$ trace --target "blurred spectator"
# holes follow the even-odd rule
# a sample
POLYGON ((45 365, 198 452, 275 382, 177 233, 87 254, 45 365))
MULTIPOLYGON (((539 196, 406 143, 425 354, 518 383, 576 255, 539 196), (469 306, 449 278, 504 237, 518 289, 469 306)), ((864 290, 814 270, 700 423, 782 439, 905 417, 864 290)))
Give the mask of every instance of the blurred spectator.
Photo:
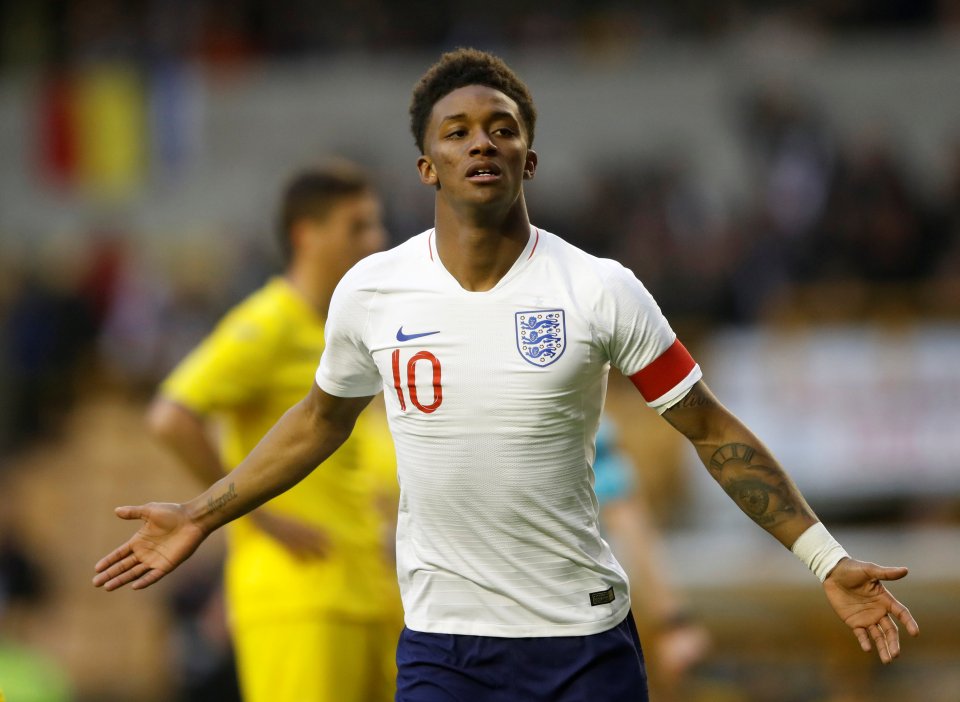
POLYGON ((738 32, 771 14, 788 23, 839 34, 871 29, 956 27, 955 3, 932 0, 856 0, 769 4, 731 0, 706 3, 658 0, 635 7, 619 0, 598 0, 590 3, 552 2, 547 13, 540 2, 496 0, 481 17, 463 12, 463 3, 428 3, 423 0, 317 3, 251 0, 240 3, 211 0, 160 2, 153 0, 70 0, 59 2, 0 3, 0 18, 4 27, 0 57, 19 62, 55 62, 121 58, 137 60, 160 56, 184 58, 198 57, 212 65, 237 64, 255 58, 297 58, 347 50, 383 52, 415 48, 433 50, 460 44, 482 44, 486 46, 578 46, 590 54, 605 55, 656 37, 707 39, 738 32), (38 37, 39 51, 24 44, 23 35, 38 37))
POLYGON ((164 271, 158 270, 158 262, 142 252, 131 253, 125 256, 116 275, 115 294, 109 304, 99 340, 99 353, 109 375, 134 391, 151 394, 158 381, 191 349, 198 343, 228 304, 246 294, 259 275, 246 265, 218 265, 226 262, 226 253, 194 244, 174 254, 174 259, 164 271))
POLYGON ((681 320, 722 320, 728 318, 726 281, 733 251, 726 232, 690 173, 678 159, 665 162, 641 161, 632 163, 614 164, 600 169, 584 209, 573 216, 569 239, 591 253, 619 260, 637 275, 670 315, 681 320))
POLYGON ((74 370, 92 346, 96 331, 92 313, 88 302, 77 289, 51 271, 45 276, 35 271, 27 271, 20 277, 2 325, 3 356, 7 365, 10 422, 8 451, 18 449, 35 439, 55 431, 74 398, 74 370))
POLYGON ((930 269, 934 249, 923 204, 909 185, 905 170, 891 150, 889 135, 882 132, 870 134, 869 129, 866 136, 847 153, 839 166, 836 180, 832 188, 819 239, 812 248, 813 260, 808 263, 806 275, 851 277, 873 282, 915 282, 930 269))
POLYGON ((43 582, 39 567, 28 555, 25 549, 16 538, 10 525, 5 525, 4 532, 0 539, 0 615, 9 603, 19 602, 33 604, 41 600, 44 594, 43 582))
POLYGON ((925 299, 926 307, 936 314, 960 318, 960 135, 958 135, 947 152, 947 178, 938 205, 939 209, 936 222, 938 251, 933 264, 925 299))

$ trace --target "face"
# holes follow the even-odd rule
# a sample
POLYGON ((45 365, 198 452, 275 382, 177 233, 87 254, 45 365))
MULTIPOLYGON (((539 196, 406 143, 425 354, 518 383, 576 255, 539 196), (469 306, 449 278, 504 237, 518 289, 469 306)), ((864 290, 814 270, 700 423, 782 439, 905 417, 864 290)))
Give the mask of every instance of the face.
POLYGON ((453 202, 479 205, 490 204, 509 204, 517 200, 521 192, 523 180, 533 178, 537 161, 536 153, 528 148, 528 138, 522 125, 519 108, 514 100, 497 90, 483 85, 473 85, 460 88, 446 95, 433 106, 424 141, 424 153, 417 162, 422 182, 438 188, 438 196, 453 202))
POLYGON ((333 205, 323 220, 303 220, 297 225, 296 238, 296 256, 306 261, 317 270, 338 280, 359 260, 382 249, 386 243, 386 232, 382 222, 382 209, 379 199, 370 192, 343 198, 333 205))

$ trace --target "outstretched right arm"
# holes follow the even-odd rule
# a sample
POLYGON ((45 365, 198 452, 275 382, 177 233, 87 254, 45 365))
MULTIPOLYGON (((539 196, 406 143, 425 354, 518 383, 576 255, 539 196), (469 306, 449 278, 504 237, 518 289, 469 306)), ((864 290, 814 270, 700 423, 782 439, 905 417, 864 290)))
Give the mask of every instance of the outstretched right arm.
POLYGON ((343 398, 328 394, 314 384, 307 396, 287 411, 240 465, 197 497, 183 504, 151 503, 142 506, 117 508, 117 515, 124 519, 140 519, 145 522, 133 537, 98 562, 95 567, 94 585, 111 591, 129 583, 132 589, 142 589, 159 580, 192 554, 208 534, 224 524, 246 513, 296 484, 333 453, 349 436, 359 414, 370 401, 371 397, 343 398))

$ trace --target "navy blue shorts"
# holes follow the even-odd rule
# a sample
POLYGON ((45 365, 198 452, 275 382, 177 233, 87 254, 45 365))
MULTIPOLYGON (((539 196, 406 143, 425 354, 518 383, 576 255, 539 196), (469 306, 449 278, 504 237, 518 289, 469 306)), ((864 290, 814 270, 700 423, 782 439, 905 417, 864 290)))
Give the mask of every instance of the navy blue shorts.
POLYGON ((647 681, 644 659, 632 614, 628 614, 622 622, 610 630, 595 635, 556 637, 515 638, 427 633, 403 629, 397 651, 397 702, 648 702, 647 681))

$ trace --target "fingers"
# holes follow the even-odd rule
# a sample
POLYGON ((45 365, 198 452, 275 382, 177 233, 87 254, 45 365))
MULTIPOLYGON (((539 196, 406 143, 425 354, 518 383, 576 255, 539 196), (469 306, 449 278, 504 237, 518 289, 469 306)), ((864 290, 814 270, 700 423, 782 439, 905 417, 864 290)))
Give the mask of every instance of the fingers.
POLYGON ((895 621, 888 615, 881 623, 886 642, 887 648, 890 654, 892 660, 900 655, 900 651, 899 630, 895 621))
POLYGON ((166 573, 156 568, 147 570, 131 584, 131 589, 137 590, 146 588, 161 579, 166 573))
POLYGON ((900 654, 899 633, 898 629, 892 618, 889 615, 884 617, 877 623, 869 627, 870 636, 873 638, 877 651, 882 663, 887 664, 893 661, 900 654))
POLYGON ((872 650, 872 646, 870 642, 870 638, 865 628, 861 627, 853 628, 853 631, 859 643, 861 648, 864 652, 868 652, 872 650))
POLYGON ((883 631, 878 625, 872 625, 868 627, 868 631, 878 655, 884 664, 888 663, 891 659, 883 631))
MULTIPOLYGON (((889 609, 891 615, 890 622, 895 627, 895 620, 899 620, 903 624, 910 635, 916 637, 919 633, 919 625, 905 606, 885 590, 891 602, 889 609)), ((883 567, 871 563, 866 565, 865 570, 869 576, 879 580, 897 580, 906 576, 909 572, 906 567, 883 567)))
POLYGON ((890 607, 890 613, 904 625, 908 633, 912 636, 916 636, 920 633, 918 624, 909 611, 907 607, 891 596, 892 604, 890 607))
MULTIPOLYGON (((103 558, 95 564, 95 572, 99 573, 132 553, 129 541, 103 558)), ((115 514, 122 519, 139 519, 143 518, 143 506, 122 506, 115 508, 115 514)))
MULTIPOLYGON (((116 576, 134 566, 137 560, 132 554, 132 549, 128 541, 101 559, 95 564, 94 569, 97 574, 93 579, 93 584, 98 587, 103 586, 116 576)), ((142 508, 138 506, 122 506, 115 509, 117 516, 124 519, 140 519, 142 514, 142 508)), ((113 588, 107 587, 108 590, 113 588)))
POLYGON ((95 567, 98 574, 94 577, 93 582, 98 587, 137 567, 140 562, 138 558, 130 552, 129 546, 125 546, 118 550, 126 549, 127 555, 119 560, 113 560, 108 562, 109 556, 98 563, 95 567))
POLYGON ((111 591, 121 587, 129 583, 131 589, 136 590, 142 589, 154 583, 163 577, 164 573, 145 564, 141 563, 132 569, 109 581, 104 586, 104 590, 111 591))
POLYGON ((115 508, 115 514, 119 517, 126 520, 139 519, 143 519, 143 506, 122 506, 115 508))
POLYGON ((133 554, 129 544, 126 544, 96 564, 95 569, 97 573, 91 582, 97 587, 102 587, 109 592, 139 577, 151 567, 141 563, 137 556, 133 554))
POLYGON ((885 664, 891 660, 890 655, 882 629, 877 625, 872 625, 867 628, 881 662, 885 664))
POLYGON ((100 583, 104 590, 108 591, 112 591, 136 580, 151 569, 149 566, 136 560, 132 555, 133 563, 128 563, 128 558, 96 577, 95 582, 99 579, 100 583))
MULTIPOLYGON (((95 573, 101 573, 116 563, 129 556, 132 552, 129 541, 103 558, 95 564, 95 573)), ((98 584, 97 581, 101 577, 94 578, 94 584, 98 584)))
POLYGON ((885 581, 898 580, 906 576, 909 571, 907 567, 886 567, 871 563, 867 563, 864 568, 865 572, 872 578, 885 581))
POLYGON ((161 579, 166 573, 139 561, 132 555, 119 563, 94 577, 93 582, 97 587, 102 587, 107 591, 112 591, 129 584, 132 589, 136 590, 145 588, 161 579))

